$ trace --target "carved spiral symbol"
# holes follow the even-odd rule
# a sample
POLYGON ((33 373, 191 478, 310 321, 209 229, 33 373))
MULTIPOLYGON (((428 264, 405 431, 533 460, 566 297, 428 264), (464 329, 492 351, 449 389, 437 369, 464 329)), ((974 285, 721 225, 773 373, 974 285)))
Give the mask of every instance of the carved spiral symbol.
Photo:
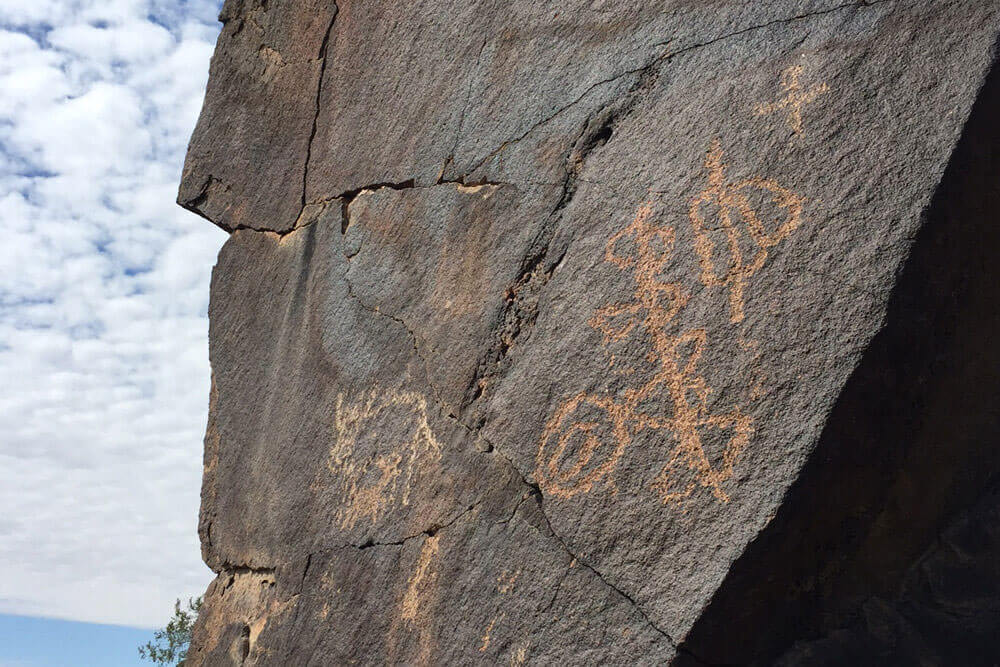
POLYGON ((549 494, 562 497, 568 497, 589 491, 596 483, 612 472, 630 441, 624 408, 608 397, 581 393, 564 403, 547 423, 538 456, 536 474, 540 485, 549 494))

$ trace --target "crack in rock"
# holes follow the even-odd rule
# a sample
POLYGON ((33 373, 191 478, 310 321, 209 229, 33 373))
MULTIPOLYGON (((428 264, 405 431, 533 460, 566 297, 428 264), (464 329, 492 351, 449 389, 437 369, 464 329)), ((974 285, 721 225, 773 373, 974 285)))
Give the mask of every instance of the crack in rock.
MULTIPOLYGON (((859 0, 814 12, 810 12, 751 26, 673 51, 666 51, 655 56, 641 66, 620 72, 594 83, 574 99, 532 125, 520 135, 513 139, 506 141, 468 168, 467 174, 474 173, 495 156, 507 148, 524 140, 538 129, 548 124, 567 111, 581 103, 587 96, 597 88, 611 84, 623 78, 635 75, 640 79, 656 75, 651 71, 661 64, 668 63, 678 56, 708 46, 748 33, 778 25, 804 20, 848 9, 873 6, 897 0, 859 0)), ((652 45, 652 49, 669 47, 673 40, 666 40, 652 45)), ((624 97, 631 97, 636 91, 636 85, 625 92, 624 97)), ((613 100, 607 106, 615 105, 621 100, 613 100)))
MULTIPOLYGON (((347 293, 355 302, 365 310, 388 319, 400 325, 410 337, 414 353, 420 360, 424 367, 425 381, 427 386, 431 391, 436 404, 443 410, 443 402, 437 388, 430 378, 431 374, 429 363, 421 351, 418 343, 419 339, 415 333, 404 320, 389 313, 384 312, 378 308, 369 305, 354 292, 353 286, 345 270, 343 278, 347 287, 347 293)), ((455 416, 448 412, 449 416, 455 416)))
POLYGON ((422 537, 433 537, 440 531, 450 527, 471 513, 485 502, 483 498, 470 505, 442 524, 433 524, 427 528, 416 533, 405 536, 397 540, 385 542, 379 542, 370 540, 360 545, 345 545, 345 547, 351 547, 362 550, 374 547, 389 546, 400 546, 410 540, 422 537))
POLYGON ((306 146, 306 154, 304 160, 303 169, 300 217, 306 205, 309 168, 312 154, 312 148, 318 129, 318 122, 321 110, 323 84, 327 63, 327 53, 329 46, 329 40, 340 11, 338 6, 334 1, 333 6, 333 14, 324 36, 319 52, 318 57, 320 64, 315 101, 314 114, 309 139, 306 146))
MULTIPOLYGON (((440 412, 459 426, 465 429, 471 437, 481 439, 489 445, 489 451, 502 459, 517 476, 521 483, 531 491, 528 497, 536 497, 537 507, 551 535, 560 545, 564 552, 594 574, 602 583, 616 592, 629 602, 650 626, 667 640, 673 648, 677 649, 678 645, 668 633, 654 623, 638 603, 628 594, 608 581, 605 576, 570 549, 564 540, 554 529, 551 521, 544 509, 543 503, 544 497, 539 486, 529 481, 525 474, 516 465, 513 460, 482 435, 479 428, 471 427, 445 408, 437 388, 430 379, 426 361, 419 351, 416 335, 409 328, 404 321, 365 304, 353 291, 350 282, 345 275, 345 281, 348 286, 348 294, 367 311, 385 317, 401 326, 411 338, 414 351, 425 365, 426 383, 440 412)), ((363 549, 373 546, 394 546, 397 542, 379 543, 372 542, 352 547, 363 549)), ((403 539, 404 540, 419 537, 423 532, 403 539)), ((459 517, 472 510, 473 506, 463 512, 459 517)))

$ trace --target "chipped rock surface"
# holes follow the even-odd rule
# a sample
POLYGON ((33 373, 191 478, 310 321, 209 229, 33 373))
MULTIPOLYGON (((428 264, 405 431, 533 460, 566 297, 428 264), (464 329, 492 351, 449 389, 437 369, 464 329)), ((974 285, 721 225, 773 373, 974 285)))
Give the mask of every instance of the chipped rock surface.
POLYGON ((189 661, 208 665, 461 664, 995 664, 1000 658, 1000 449, 998 313, 1000 226, 1000 70, 995 66, 1000 0, 830 0, 615 2, 226 0, 204 107, 185 164, 178 202, 232 233, 214 268, 210 312, 211 395, 200 528, 204 559, 217 573, 195 631, 189 661))

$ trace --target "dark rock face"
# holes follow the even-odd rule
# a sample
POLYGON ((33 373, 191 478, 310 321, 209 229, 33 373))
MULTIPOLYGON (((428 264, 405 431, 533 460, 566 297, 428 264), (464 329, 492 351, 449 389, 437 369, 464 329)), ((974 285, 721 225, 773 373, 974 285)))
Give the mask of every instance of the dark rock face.
POLYGON ((190 653, 194 664, 995 664, 1000 658, 1000 449, 1000 352, 996 350, 1000 189, 1000 74, 994 72, 1000 1, 676 2, 624 7, 617 3, 367 2, 228 0, 203 112, 189 150, 179 201, 232 233, 213 274, 210 343, 214 380, 206 447, 201 528, 204 558, 220 575, 209 589, 190 653))

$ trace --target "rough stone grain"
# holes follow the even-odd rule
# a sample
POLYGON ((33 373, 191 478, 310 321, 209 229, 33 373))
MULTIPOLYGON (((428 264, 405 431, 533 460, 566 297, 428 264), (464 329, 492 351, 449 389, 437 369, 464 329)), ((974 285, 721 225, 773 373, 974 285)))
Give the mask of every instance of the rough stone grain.
POLYGON ((209 589, 191 650, 193 664, 995 664, 1000 554, 997 512, 1000 373, 996 210, 1000 210, 998 0, 719 1, 527 3, 227 0, 204 107, 185 165, 178 201, 232 233, 214 269, 210 313, 213 378, 200 529, 205 560, 220 575, 209 589))

